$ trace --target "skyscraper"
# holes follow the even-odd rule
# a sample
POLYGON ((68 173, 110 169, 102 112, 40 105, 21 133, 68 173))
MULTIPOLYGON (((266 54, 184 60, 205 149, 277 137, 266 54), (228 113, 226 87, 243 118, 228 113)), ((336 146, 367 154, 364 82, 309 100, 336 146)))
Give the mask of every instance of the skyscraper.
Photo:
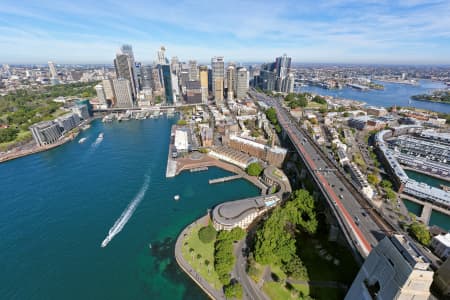
POLYGON ((290 73, 291 67, 291 57, 288 57, 285 53, 283 56, 279 57, 276 58, 275 65, 275 71, 277 79, 276 80, 276 90, 280 92, 287 92, 287 86, 288 74, 290 73))
POLYGON ((167 61, 165 54, 166 48, 163 46, 161 46, 159 51, 157 53, 157 64, 163 65, 168 63, 168 59, 167 61))
POLYGON ((48 61, 49 71, 50 69, 50 75, 52 79, 57 79, 57 73, 54 63, 52 61, 48 61))
POLYGON ((208 97, 208 70, 207 66, 200 66, 199 69, 199 73, 200 81, 202 96, 202 103, 207 103, 208 97))
POLYGON ((114 62, 116 73, 117 78, 121 78, 126 79, 130 82, 132 91, 132 96, 134 100, 138 92, 139 88, 137 77, 137 73, 134 58, 134 56, 131 45, 123 45, 120 49, 119 53, 117 53, 116 58, 114 62))
POLYGON ((133 100, 131 87, 130 83, 128 79, 120 78, 113 80, 113 85, 116 98, 116 105, 114 106, 121 108, 129 108, 133 107, 133 100))
POLYGON ((400 235, 392 235, 394 236, 384 238, 371 252, 358 273, 345 298, 349 300, 358 299, 364 300, 381 299, 429 299, 430 294, 429 290, 433 279, 433 273, 429 268, 429 263, 415 246, 406 236, 400 235))
POLYGON ((235 94, 235 89, 236 83, 235 85, 236 75, 235 68, 233 65, 229 65, 227 68, 226 80, 227 84, 227 99, 233 99, 235 94))
POLYGON ((241 99, 245 98, 247 94, 249 87, 248 72, 246 68, 242 67, 238 68, 236 78, 236 98, 241 99))
POLYGON ((189 80, 192 81, 198 81, 199 79, 199 72, 197 64, 198 63, 194 60, 190 60, 189 63, 189 80))
POLYGON ((212 71, 212 86, 213 94, 215 98, 216 101, 223 101, 223 96, 224 74, 224 58, 222 57, 213 57, 211 61, 212 71))
POLYGON ((161 64, 163 65, 159 65, 162 80, 165 93, 165 97, 167 105, 168 104, 173 104, 174 102, 174 96, 172 86, 172 77, 171 73, 170 66, 169 64, 161 64))

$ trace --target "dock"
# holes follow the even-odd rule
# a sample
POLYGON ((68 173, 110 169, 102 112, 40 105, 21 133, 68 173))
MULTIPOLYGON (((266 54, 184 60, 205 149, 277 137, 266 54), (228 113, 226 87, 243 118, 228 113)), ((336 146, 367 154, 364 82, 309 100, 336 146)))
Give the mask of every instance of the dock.
POLYGON ((196 172, 207 171, 208 169, 208 167, 197 167, 199 168, 194 168, 190 169, 191 174, 192 172, 196 172))
POLYGON ((209 180, 209 184, 213 184, 227 182, 232 180, 241 179, 242 177, 242 175, 238 175, 240 174, 236 175, 235 175, 223 177, 209 180))

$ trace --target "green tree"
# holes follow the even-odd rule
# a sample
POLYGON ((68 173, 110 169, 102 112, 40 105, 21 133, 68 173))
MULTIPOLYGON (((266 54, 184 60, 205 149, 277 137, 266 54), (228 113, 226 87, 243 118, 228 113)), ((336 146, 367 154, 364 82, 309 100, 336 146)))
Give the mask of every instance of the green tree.
POLYGON ((246 171, 248 175, 253 176, 259 176, 260 174, 263 170, 262 166, 257 162, 252 162, 254 163, 249 164, 246 171))
POLYGON ((431 241, 431 237, 430 233, 425 225, 417 221, 413 221, 409 227, 409 233, 420 243, 426 246, 428 246, 429 245, 431 241))
POLYGON ((393 199, 394 201, 397 197, 397 194, 390 188, 386 188, 385 190, 387 198, 392 201, 393 199))
POLYGON ((177 121, 177 125, 178 125, 182 126, 187 124, 187 121, 182 119, 177 121))
POLYGON ((289 276, 295 279, 309 280, 308 279, 308 273, 306 268, 300 258, 296 256, 294 256, 291 261, 281 266, 282 271, 286 273, 289 276))
POLYGON ((206 243, 206 244, 211 242, 215 240, 216 238, 217 232, 211 224, 208 224, 210 225, 201 228, 198 232, 198 236, 201 242, 206 243))
POLYGON ((371 184, 375 186, 377 186, 380 182, 379 176, 377 174, 371 173, 367 175, 367 181, 371 184))
POLYGON ((229 284, 224 287, 224 293, 227 299, 233 298, 242 299, 243 289, 241 285, 237 282, 234 282, 229 284))
POLYGON ((385 179, 381 181, 380 185, 381 187, 386 189, 388 188, 392 188, 392 184, 389 180, 385 180, 385 179))

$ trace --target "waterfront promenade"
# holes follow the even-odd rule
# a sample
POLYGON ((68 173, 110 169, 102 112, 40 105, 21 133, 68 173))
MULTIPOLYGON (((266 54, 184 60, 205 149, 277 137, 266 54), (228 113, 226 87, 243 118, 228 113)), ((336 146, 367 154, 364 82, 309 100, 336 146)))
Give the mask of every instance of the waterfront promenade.
POLYGON ((36 145, 30 148, 22 150, 16 151, 13 150, 4 154, 0 155, 0 163, 15 159, 33 154, 49 150, 60 146, 71 140, 75 139, 78 134, 79 133, 73 133, 68 136, 63 138, 52 144, 47 145, 43 146, 40 147, 36 145))
POLYGON ((175 246, 175 258, 177 262, 180 267, 211 299, 225 299, 224 293, 214 288, 197 272, 196 272, 183 256, 182 253, 182 248, 185 238, 188 234, 196 225, 201 224, 207 225, 209 220, 209 216, 205 215, 184 228, 182 232, 178 235, 175 246))
POLYGON ((194 157, 191 155, 181 158, 176 159, 176 168, 175 175, 179 174, 183 171, 200 168, 207 167, 217 167, 222 169, 239 175, 244 179, 250 182, 256 186, 261 190, 261 195, 267 194, 267 186, 260 182, 260 181, 257 177, 248 175, 245 171, 238 167, 230 164, 209 156, 205 154, 200 154, 200 156, 194 157))

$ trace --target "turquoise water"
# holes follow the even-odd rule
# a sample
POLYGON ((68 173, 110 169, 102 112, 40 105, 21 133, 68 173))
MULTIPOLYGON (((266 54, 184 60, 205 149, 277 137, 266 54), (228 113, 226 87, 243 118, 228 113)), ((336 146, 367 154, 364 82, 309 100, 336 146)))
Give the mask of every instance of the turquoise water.
POLYGON ((377 82, 384 85, 385 89, 383 90, 375 90, 363 91, 352 88, 346 87, 339 90, 327 89, 315 86, 308 86, 299 88, 301 92, 309 92, 341 98, 357 100, 365 102, 369 105, 372 105, 388 107, 395 105, 400 106, 407 106, 430 110, 438 112, 443 112, 450 113, 450 104, 446 104, 411 100, 410 97, 418 94, 431 93, 433 90, 445 88, 443 83, 426 80, 420 80, 418 85, 409 85, 381 82, 377 82))
POLYGON ((440 212, 436 211, 433 210, 430 217, 430 224, 432 225, 436 225, 448 231, 450 231, 450 216, 444 214, 440 212))
POLYGON ((0 164, 0 283, 0 299, 207 299, 203 293, 178 267, 173 257, 174 240, 183 227, 205 213, 207 208, 223 201, 258 195, 258 189, 246 181, 238 180, 216 185, 208 185, 208 179, 226 175, 225 170, 211 169, 207 172, 191 173, 187 172, 171 179, 165 179, 165 173, 170 127, 175 121, 164 118, 150 120, 107 124, 95 121, 90 129, 81 133, 77 140, 82 137, 88 138, 83 145, 73 141, 53 150, 0 164), (133 199, 138 200, 137 195, 141 189, 145 193, 129 220, 105 248, 99 247, 102 241, 133 199), (104 140, 96 145, 94 141, 100 132, 104 132, 104 140), (172 199, 177 193, 181 198, 178 202, 172 199), (149 180, 148 186, 144 185, 147 176, 149 180))
POLYGON ((410 201, 406 199, 402 199, 402 200, 404 203, 409 212, 413 213, 415 215, 420 217, 420 216, 422 212, 423 206, 414 202, 410 201))
POLYGON ((440 187, 441 183, 443 185, 450 186, 450 182, 436 178, 410 170, 405 170, 405 171, 410 178, 415 180, 419 182, 424 182, 431 186, 438 188, 442 188, 440 187))
MULTIPOLYGON (((431 186, 439 188, 441 184, 448 186, 450 186, 449 182, 435 178, 416 172, 408 170, 405 170, 408 176, 413 179, 420 182, 424 182, 431 186)), ((433 210, 430 219, 429 225, 436 225, 446 230, 450 230, 450 216, 441 213, 433 210)), ((408 210, 416 215, 420 215, 422 210, 422 206, 407 200, 403 200, 408 210)))

